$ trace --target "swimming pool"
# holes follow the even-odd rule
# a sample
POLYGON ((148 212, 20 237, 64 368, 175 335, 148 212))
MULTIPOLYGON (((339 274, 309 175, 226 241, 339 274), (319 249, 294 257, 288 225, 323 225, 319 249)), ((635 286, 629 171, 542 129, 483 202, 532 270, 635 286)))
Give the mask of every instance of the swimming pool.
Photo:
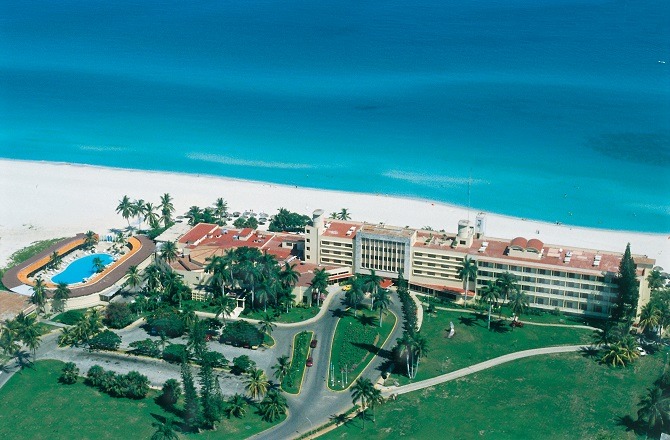
POLYGON ((104 253, 97 253, 95 254, 87 255, 76 260, 71 263, 60 273, 51 278, 52 283, 59 283, 63 282, 69 285, 70 284, 80 283, 85 279, 96 273, 94 265, 94 259, 99 258, 105 266, 109 265, 114 259, 111 255, 104 253))

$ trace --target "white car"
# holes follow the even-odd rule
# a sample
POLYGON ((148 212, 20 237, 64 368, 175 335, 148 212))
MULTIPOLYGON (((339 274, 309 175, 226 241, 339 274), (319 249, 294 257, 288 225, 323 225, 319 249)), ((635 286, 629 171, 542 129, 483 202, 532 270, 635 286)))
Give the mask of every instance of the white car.
POLYGON ((647 354, 647 353, 643 348, 638 346, 637 348, 636 346, 637 351, 638 351, 640 356, 646 356, 647 354))

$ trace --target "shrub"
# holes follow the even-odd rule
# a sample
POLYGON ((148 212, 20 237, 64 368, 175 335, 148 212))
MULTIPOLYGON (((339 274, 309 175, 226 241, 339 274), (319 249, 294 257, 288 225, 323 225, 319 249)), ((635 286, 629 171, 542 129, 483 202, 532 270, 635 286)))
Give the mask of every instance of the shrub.
POLYGON ((132 352, 133 354, 142 355, 157 358, 161 357, 161 351, 158 343, 150 338, 133 342, 128 345, 133 349, 132 352))
POLYGON ((218 352, 214 351, 208 351, 203 354, 200 364, 207 363, 213 367, 217 367, 222 368, 228 365, 229 361, 225 357, 224 355, 218 352))
POLYGON ((174 379, 168 379, 164 384, 162 388, 162 393, 159 397, 158 400, 160 404, 165 406, 172 407, 178 400, 182 392, 180 383, 174 379))
POLYGON ((231 369, 231 373, 238 375, 245 373, 249 371, 256 366, 256 363, 252 360, 246 355, 242 355, 233 359, 233 366, 231 369))
POLYGON ((102 376, 105 372, 103 368, 98 365, 94 365, 88 370, 87 375, 87 382, 91 385, 95 387, 100 386, 101 382, 102 376))
POLYGON ((149 390, 149 381, 147 376, 143 375, 136 371, 131 371, 125 375, 125 384, 124 396, 133 399, 140 399, 144 398, 147 394, 149 390))
POLYGON ((70 310, 61 314, 55 318, 56 321, 68 325, 74 325, 83 319, 84 315, 85 315, 85 311, 81 310, 70 310))
POLYGON ((77 382, 79 371, 78 367, 73 362, 69 362, 65 364, 62 370, 61 376, 59 378, 59 382, 66 384, 73 384, 77 382))
POLYGON ((140 399, 145 397, 149 390, 149 381, 147 377, 135 371, 132 371, 125 375, 120 375, 112 371, 106 371, 98 365, 95 365, 89 369, 87 376, 87 382, 91 385, 108 394, 113 397, 124 397, 136 399, 140 399))
POLYGON ((121 342, 121 337, 115 333, 109 330, 105 330, 92 338, 89 342, 89 348, 91 351, 96 350, 105 350, 112 351, 117 350, 121 342))
POLYGON ((108 327, 118 329, 123 328, 132 323, 134 319, 134 315, 129 306, 125 303, 110 303, 105 310, 105 317, 104 322, 108 327))
POLYGON ((162 355, 163 359, 169 362, 173 362, 177 363, 181 362, 183 358, 188 357, 188 352, 186 346, 183 344, 169 344, 164 350, 162 355))
POLYGON ((243 346, 247 347, 256 346, 260 346, 264 338, 263 334, 253 325, 243 320, 241 320, 229 324, 222 330, 221 342, 231 344, 235 346, 243 346))
POLYGON ((172 307, 161 307, 153 312, 148 318, 147 322, 152 334, 158 334, 163 333, 171 338, 182 336, 186 332, 186 327, 179 312, 172 307))

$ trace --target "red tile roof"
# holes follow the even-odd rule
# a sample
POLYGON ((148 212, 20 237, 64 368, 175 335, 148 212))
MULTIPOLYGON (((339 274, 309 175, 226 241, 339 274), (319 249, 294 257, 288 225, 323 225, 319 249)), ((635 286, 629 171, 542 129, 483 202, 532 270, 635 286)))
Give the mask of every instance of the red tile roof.
POLYGON ((195 243, 199 240, 201 240, 209 234, 214 233, 219 226, 215 224, 204 223, 200 223, 195 226, 178 240, 179 243, 188 245, 195 243))
POLYGON ((324 230, 322 236, 337 237, 342 238, 353 239, 360 228, 363 224, 359 222, 350 222, 334 220, 330 220, 325 223, 330 225, 328 228, 324 230), (350 230, 351 234, 347 235, 350 230))

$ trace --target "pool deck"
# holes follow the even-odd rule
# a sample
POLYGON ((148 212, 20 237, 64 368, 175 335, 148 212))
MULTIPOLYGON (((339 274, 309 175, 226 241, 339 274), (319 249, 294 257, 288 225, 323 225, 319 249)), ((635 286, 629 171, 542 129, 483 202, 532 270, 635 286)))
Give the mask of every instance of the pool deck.
MULTIPOLYGON (((139 247, 137 250, 133 249, 128 255, 118 261, 114 265, 110 266, 97 277, 89 283, 71 286, 70 298, 81 297, 101 292, 113 285, 124 277, 129 267, 134 265, 138 265, 151 256, 156 247, 153 241, 144 235, 136 235, 129 240, 137 240, 139 247)), ((26 284, 21 278, 21 274, 25 269, 49 258, 53 252, 71 246, 73 243, 81 241, 84 234, 78 234, 77 236, 60 241, 24 262, 7 270, 2 279, 2 283, 10 290, 17 288, 26 284)), ((52 297, 52 292, 48 290, 47 296, 52 297)))

